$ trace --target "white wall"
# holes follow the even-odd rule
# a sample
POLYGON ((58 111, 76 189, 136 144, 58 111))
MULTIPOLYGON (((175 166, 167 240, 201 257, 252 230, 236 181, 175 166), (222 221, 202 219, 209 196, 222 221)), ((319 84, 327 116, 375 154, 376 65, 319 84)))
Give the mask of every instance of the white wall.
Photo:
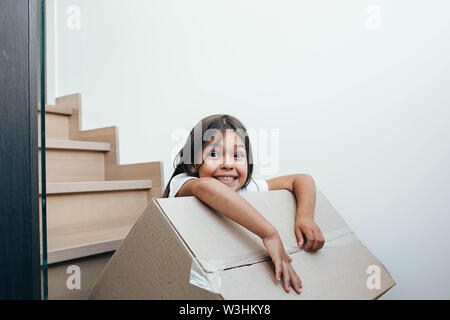
MULTIPOLYGON (((318 185, 365 244, 390 270, 397 284, 384 298, 450 298, 450 240, 450 185, 450 41, 450 2, 443 0, 420 1, 416 0, 275 1, 249 0, 218 1, 202 0, 179 1, 169 0, 58 0, 56 16, 53 1, 48 1, 49 26, 57 22, 57 29, 49 27, 49 103, 57 96, 78 92, 83 94, 83 129, 114 125, 120 126, 121 164, 151 161, 164 161, 166 178, 172 174, 172 133, 179 128, 189 129, 204 116, 215 113, 228 113, 240 118, 249 129, 279 129, 280 138, 278 175, 307 172, 315 178, 318 185), (81 9, 79 24, 73 11, 67 13, 68 6, 75 4, 81 9)), ((266 178, 274 176, 263 176, 257 166, 255 177, 266 178)))

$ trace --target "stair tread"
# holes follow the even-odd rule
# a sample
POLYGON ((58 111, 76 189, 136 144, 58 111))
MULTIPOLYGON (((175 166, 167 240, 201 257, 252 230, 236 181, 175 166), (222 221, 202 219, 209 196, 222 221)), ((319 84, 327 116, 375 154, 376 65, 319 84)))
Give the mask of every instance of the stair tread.
MULTIPOLYGON (((81 141, 77 140, 57 139, 46 139, 46 149, 54 149, 77 150, 101 151, 103 152, 110 151, 110 144, 101 142, 81 141)), ((41 148, 41 141, 38 141, 39 148, 41 148)))
MULTIPOLYGON (((92 192, 120 191, 125 190, 135 190, 152 189, 152 180, 124 180, 120 181, 98 181, 76 182, 66 182, 46 183, 46 195, 57 194, 73 193, 92 192)), ((41 187, 39 193, 41 195, 41 187)))
POLYGON ((50 264, 74 259, 107 252, 113 251, 117 249, 122 241, 130 231, 133 225, 127 225, 98 230, 90 230, 73 232, 73 233, 54 236, 49 240, 48 247, 48 263, 50 264))
MULTIPOLYGON (((66 115, 71 116, 73 113, 72 108, 67 107, 63 107, 59 106, 58 107, 51 105, 46 105, 45 112, 48 113, 58 114, 62 115, 66 115)), ((40 106, 38 106, 38 112, 42 111, 41 110, 40 106)))

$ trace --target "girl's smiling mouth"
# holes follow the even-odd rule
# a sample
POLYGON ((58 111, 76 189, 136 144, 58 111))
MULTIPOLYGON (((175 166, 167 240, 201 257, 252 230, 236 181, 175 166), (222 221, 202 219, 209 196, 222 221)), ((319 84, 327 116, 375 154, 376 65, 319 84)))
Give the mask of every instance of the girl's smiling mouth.
POLYGON ((219 176, 214 176, 214 178, 226 184, 232 184, 236 179, 237 181, 237 176, 223 175, 217 175, 219 176))

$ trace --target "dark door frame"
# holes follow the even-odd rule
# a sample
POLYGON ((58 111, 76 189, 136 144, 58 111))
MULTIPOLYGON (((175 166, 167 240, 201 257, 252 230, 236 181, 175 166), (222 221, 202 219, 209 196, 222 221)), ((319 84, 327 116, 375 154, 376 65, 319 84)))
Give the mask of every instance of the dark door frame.
POLYGON ((39 0, 0 0, 0 299, 41 299, 39 216, 38 176, 38 130, 37 121, 39 96, 39 28, 39 0))

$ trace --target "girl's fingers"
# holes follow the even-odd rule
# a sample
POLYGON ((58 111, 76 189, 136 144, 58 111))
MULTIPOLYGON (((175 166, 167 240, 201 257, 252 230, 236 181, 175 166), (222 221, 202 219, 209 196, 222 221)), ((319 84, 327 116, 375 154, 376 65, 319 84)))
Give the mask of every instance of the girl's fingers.
POLYGON ((298 288, 298 290, 299 288, 298 293, 300 293, 303 286, 302 283, 301 279, 299 277, 295 271, 294 272, 295 278, 297 282, 298 288))
MULTIPOLYGON (((283 287, 286 292, 289 293, 291 285, 297 294, 301 293, 302 286, 303 288, 302 282, 290 263, 285 261, 285 262, 278 261, 275 265, 276 269, 276 277, 278 282, 279 280, 282 272, 283 282, 283 287)), ((292 258, 288 257, 292 262, 292 258)))
POLYGON ((319 250, 323 246, 324 242, 323 236, 320 231, 321 230, 316 229, 314 232, 315 243, 314 244, 312 250, 313 251, 319 250))
POLYGON ((302 247, 304 243, 303 238, 302 232, 301 232, 300 228, 295 228, 295 232, 299 248, 300 247, 302 247))
POLYGON ((287 256, 290 263, 291 262, 293 261, 293 258, 289 256, 287 256))
POLYGON ((315 241, 314 234, 312 230, 309 230, 307 234, 306 235, 307 239, 307 243, 304 249, 306 251, 310 251, 313 246, 315 241))
POLYGON ((281 277, 282 269, 281 263, 279 260, 275 262, 275 270, 276 278, 277 282, 280 282, 281 281, 281 277))
POLYGON ((291 281, 292 286, 298 295, 301 291, 301 283, 300 279, 295 271, 291 265, 289 265, 289 269, 291 281))
POLYGON ((313 245, 311 249, 311 251, 316 251, 319 247, 320 243, 319 242, 318 236, 316 231, 314 231, 314 236, 315 240, 313 245))
POLYGON ((325 240, 323 235, 321 231, 319 230, 321 229, 318 230, 319 236, 320 245, 318 249, 319 251, 324 245, 325 244, 325 240))
POLYGON ((291 281, 288 268, 286 267, 288 266, 283 265, 283 272, 284 288, 287 293, 289 292, 290 284, 291 281))
POLYGON ((294 276, 291 276, 292 286, 297 294, 300 294, 301 292, 301 287, 299 281, 299 279, 294 276))

